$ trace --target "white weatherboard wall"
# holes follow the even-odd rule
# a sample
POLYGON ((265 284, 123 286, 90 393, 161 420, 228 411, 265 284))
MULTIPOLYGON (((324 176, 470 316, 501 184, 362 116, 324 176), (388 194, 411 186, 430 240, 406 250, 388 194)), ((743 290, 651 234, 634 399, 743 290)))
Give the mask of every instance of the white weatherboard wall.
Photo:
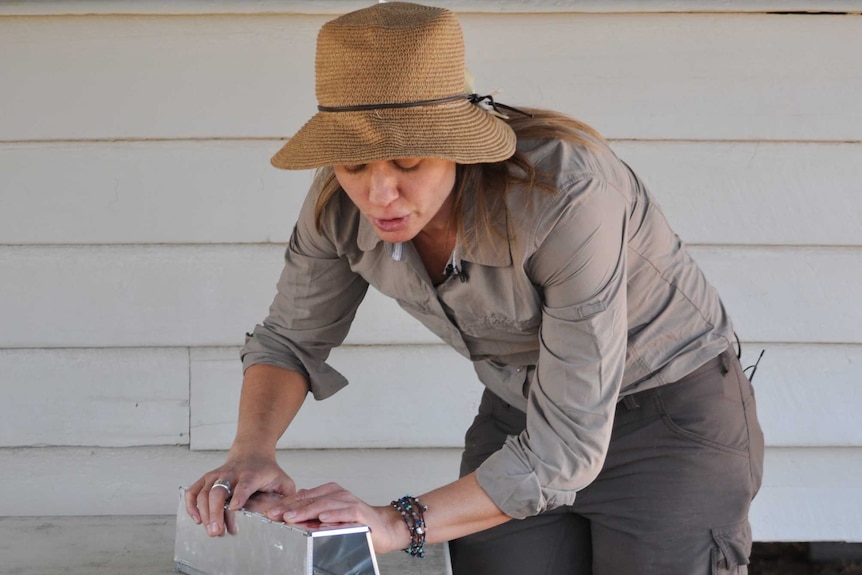
MULTIPOLYGON (((333 14, 364 2, 115 1, 0 2, 0 470, 0 515, 173 514, 176 489, 222 461, 234 431, 243 334, 265 315, 280 268, 280 258, 311 174, 275 171, 267 159, 313 110, 313 55, 315 31, 333 14)), ((862 322, 862 105, 862 5, 848 1, 670 2, 503 2, 479 1, 440 3, 457 9, 466 32, 468 61, 482 91, 501 88, 500 101, 561 109, 586 120, 609 137, 618 153, 647 180, 669 219, 719 289, 743 340, 746 364, 766 348, 755 382, 768 446, 765 482, 751 515, 758 540, 862 540, 862 322), (832 11, 816 15, 775 12, 832 11)), ((393 304, 370 292, 345 347, 333 352, 332 363, 351 379, 351 385, 328 402, 309 402, 281 442, 280 460, 304 487, 335 479, 378 504, 404 491, 420 492, 456 476, 459 444, 481 394, 469 363, 445 347, 393 304), (421 398, 425 414, 417 424, 398 405, 403 397, 421 398)))

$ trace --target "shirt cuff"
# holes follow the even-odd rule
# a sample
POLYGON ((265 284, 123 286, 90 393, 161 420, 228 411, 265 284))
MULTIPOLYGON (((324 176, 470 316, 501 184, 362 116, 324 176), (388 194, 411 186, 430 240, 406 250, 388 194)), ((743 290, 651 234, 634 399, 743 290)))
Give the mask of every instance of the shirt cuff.
POLYGON ((483 462, 477 470, 477 481, 483 489, 502 512, 516 519, 521 519, 538 514, 551 509, 575 503, 576 491, 564 491, 543 487, 536 473, 521 456, 521 450, 517 445, 517 438, 511 436, 500 450, 496 452, 483 462))
POLYGON ((240 353, 244 371, 256 364, 273 365, 299 373, 307 379, 311 392, 316 400, 322 400, 331 396, 346 386, 348 382, 346 378, 323 360, 304 351, 290 341, 273 333, 265 327, 260 325, 255 328, 252 336, 246 338, 246 343, 240 353))

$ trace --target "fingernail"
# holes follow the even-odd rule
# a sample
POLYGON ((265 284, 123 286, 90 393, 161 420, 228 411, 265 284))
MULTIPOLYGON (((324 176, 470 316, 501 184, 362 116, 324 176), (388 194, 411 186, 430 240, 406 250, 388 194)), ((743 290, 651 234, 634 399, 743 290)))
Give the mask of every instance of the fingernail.
POLYGON ((217 523, 213 522, 208 525, 207 528, 210 535, 217 535, 219 531, 217 523))
POLYGON ((297 513, 296 511, 289 511, 284 514, 285 519, 289 519, 294 517, 298 514, 297 513))
POLYGON ((192 520, 193 520, 195 524, 200 525, 202 521, 201 521, 200 517, 196 516, 192 516, 192 520))
POLYGON ((281 516, 285 512, 281 509, 275 508, 269 511, 268 514, 270 517, 277 518, 281 516))

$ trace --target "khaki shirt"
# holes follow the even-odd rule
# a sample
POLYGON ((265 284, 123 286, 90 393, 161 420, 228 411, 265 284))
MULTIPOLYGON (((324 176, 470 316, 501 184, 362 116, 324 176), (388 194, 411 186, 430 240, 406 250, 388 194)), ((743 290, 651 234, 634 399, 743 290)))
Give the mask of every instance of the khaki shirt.
POLYGON ((470 249, 458 262, 468 278, 464 283, 455 276, 434 287, 413 245, 384 243, 344 193, 337 193, 324 216, 321 234, 315 230, 313 209, 316 187, 308 195, 285 255, 285 265, 268 318, 255 329, 242 352, 244 367, 263 362, 304 373, 317 400, 329 397, 348 382, 325 362, 330 350, 342 343, 369 284, 388 296, 458 352, 473 361, 479 380, 493 392, 527 414, 527 428, 482 464, 477 472, 478 482, 502 511, 518 519, 574 502, 576 492, 592 482, 601 469, 608 446, 616 404, 620 396, 675 381, 726 350, 732 338, 732 326, 718 296, 667 223, 658 205, 638 177, 601 142, 587 147, 552 141, 519 143, 519 147, 542 173, 552 174, 558 193, 514 187, 506 194, 506 211, 497 218, 509 235, 470 249))

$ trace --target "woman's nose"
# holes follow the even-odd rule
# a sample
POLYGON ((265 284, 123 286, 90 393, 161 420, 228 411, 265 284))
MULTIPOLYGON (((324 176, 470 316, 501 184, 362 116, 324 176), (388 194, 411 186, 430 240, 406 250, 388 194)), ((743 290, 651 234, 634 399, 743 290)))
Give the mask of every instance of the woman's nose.
POLYGON ((393 173, 384 166, 371 166, 371 171, 369 195, 369 201, 373 204, 379 206, 386 206, 392 203, 398 196, 398 186, 397 179, 393 173))

